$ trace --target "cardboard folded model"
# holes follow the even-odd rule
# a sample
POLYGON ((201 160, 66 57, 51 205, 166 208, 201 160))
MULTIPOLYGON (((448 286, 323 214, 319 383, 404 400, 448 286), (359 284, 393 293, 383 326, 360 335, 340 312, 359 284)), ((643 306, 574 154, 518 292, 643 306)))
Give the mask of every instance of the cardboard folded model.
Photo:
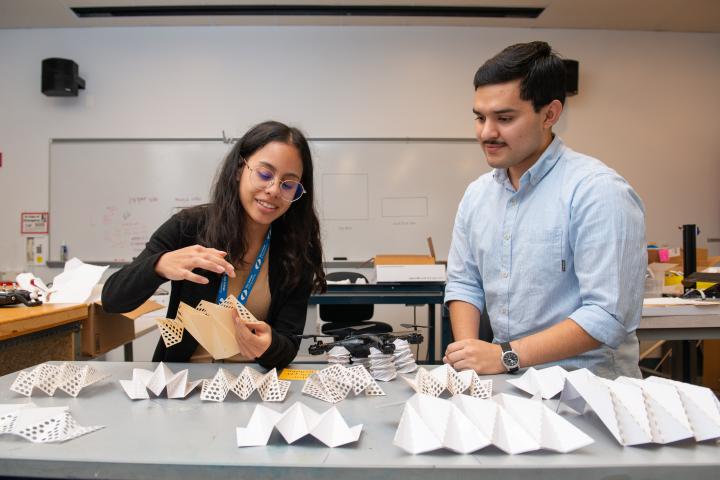
POLYGON ((203 300, 194 308, 181 302, 175 319, 158 319, 157 322, 165 345, 169 347, 180 342, 185 329, 207 350, 214 359, 225 359, 241 353, 235 337, 235 328, 233 320, 233 312, 236 312, 243 323, 256 323, 260 322, 232 295, 219 305, 203 300))

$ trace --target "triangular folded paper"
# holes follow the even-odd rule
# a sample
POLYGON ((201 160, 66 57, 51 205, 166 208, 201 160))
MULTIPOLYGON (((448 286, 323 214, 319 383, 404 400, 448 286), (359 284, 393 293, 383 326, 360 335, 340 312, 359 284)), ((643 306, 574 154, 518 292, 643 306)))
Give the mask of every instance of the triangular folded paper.
POLYGON ((589 406, 621 445, 634 445, 648 443, 669 443, 693 437, 698 441, 720 437, 720 408, 717 399, 711 390, 704 387, 653 377, 643 380, 620 377, 614 381, 597 377, 585 369, 568 373, 560 401, 580 413, 585 404, 589 406))
POLYGON ((530 366, 521 377, 507 380, 508 383, 534 396, 538 395, 545 399, 551 399, 562 391, 567 371, 559 366, 554 366, 538 370, 530 366))
POLYGON ((143 369, 133 368, 133 378, 129 380, 119 380, 121 386, 130 399, 149 399, 148 390, 156 396, 160 396, 165 389, 168 398, 173 399, 184 398, 202 382, 202 380, 188 382, 188 370, 185 369, 175 374, 161 361, 154 371, 143 369))
POLYGON ((334 447, 357 441, 362 430, 362 423, 353 427, 349 427, 337 409, 333 407, 321 414, 308 407, 300 402, 296 402, 282 414, 269 409, 261 405, 257 405, 246 428, 237 427, 237 442, 239 447, 266 445, 270 437, 273 428, 277 429, 287 442, 291 443, 307 435, 312 435, 329 447, 334 447))
POLYGON ((417 393, 406 404, 394 440, 396 445, 413 454, 444 448, 460 453, 470 453, 491 444, 510 454, 516 454, 543 448, 560 452, 567 452, 589 445, 593 440, 571 424, 539 402, 518 397, 502 394, 492 399, 482 399, 465 395, 457 395, 448 400, 417 393))

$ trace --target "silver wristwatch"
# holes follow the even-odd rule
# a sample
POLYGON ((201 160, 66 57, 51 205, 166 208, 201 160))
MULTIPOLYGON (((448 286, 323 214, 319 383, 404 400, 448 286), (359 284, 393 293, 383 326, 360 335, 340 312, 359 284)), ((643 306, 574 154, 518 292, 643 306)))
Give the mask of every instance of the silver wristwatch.
POLYGON ((519 367, 519 357, 517 353, 511 347, 509 342, 505 342, 500 344, 502 349, 501 360, 502 363, 508 372, 512 374, 518 371, 519 367))

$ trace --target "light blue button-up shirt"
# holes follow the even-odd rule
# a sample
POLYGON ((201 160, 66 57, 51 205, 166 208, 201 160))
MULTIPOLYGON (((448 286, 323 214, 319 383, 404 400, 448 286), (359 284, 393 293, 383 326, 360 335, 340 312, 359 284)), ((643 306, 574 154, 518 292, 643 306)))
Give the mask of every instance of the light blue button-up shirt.
POLYGON ((608 379, 621 375, 639 377, 637 329, 641 315, 644 280, 647 263, 643 203, 633 189, 621 176, 598 160, 570 150, 557 135, 537 162, 521 176, 517 192, 512 186, 505 169, 497 169, 480 177, 468 187, 458 209, 448 261, 448 280, 444 302, 459 300, 472 304, 481 311, 487 308, 496 343, 515 340, 543 330, 569 317, 603 345, 596 349, 556 363, 568 369, 587 368, 608 379))

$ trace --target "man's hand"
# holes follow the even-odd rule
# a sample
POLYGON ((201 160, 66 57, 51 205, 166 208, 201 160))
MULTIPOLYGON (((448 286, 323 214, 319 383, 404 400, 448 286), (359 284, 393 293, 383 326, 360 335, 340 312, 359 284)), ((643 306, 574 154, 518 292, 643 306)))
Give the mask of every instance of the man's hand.
POLYGON ((249 359, 255 359, 265 353, 271 344, 272 340, 272 330, 269 324, 262 322, 245 323, 241 322, 237 312, 233 312, 233 319, 235 326, 235 337, 240 350, 240 354, 249 359))
POLYGON ((458 371, 463 370, 472 369, 481 374, 491 374, 506 373, 506 370, 502 364, 501 360, 502 350, 499 345, 490 343, 475 339, 465 339, 449 344, 442 362, 448 364, 458 371))
POLYGON ((194 269, 201 268, 211 272, 226 273, 233 278, 235 277, 234 266, 225 260, 226 252, 197 245, 195 245, 163 254, 157 262, 155 266, 155 272, 159 275, 169 280, 187 280, 195 283, 204 284, 210 283, 208 279, 200 275, 193 273, 194 269))

